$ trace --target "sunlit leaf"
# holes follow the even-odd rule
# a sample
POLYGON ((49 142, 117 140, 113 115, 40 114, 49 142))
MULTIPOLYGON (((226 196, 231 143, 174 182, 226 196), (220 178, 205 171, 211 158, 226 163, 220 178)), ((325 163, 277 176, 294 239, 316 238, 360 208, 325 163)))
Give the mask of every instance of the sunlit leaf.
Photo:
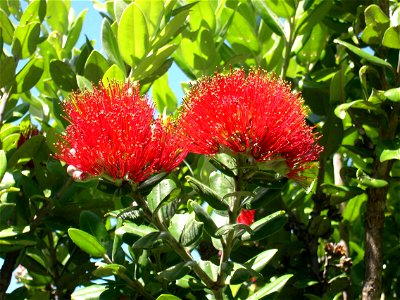
POLYGON ((68 233, 73 242, 82 250, 90 255, 94 257, 102 257, 106 254, 106 250, 99 242, 95 237, 85 231, 74 228, 70 228, 69 230, 68 228, 68 233))

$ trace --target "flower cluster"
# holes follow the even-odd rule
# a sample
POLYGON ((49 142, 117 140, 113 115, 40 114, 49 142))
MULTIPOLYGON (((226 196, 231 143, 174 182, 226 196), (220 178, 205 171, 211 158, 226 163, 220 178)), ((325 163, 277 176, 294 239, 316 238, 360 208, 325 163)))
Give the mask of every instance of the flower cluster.
POLYGON ((287 177, 298 178, 300 173, 307 168, 307 163, 317 159, 322 149, 316 142, 316 138, 312 128, 305 123, 305 110, 303 106, 303 100, 299 94, 292 93, 288 84, 281 80, 260 70, 250 72, 247 76, 243 69, 232 71, 228 74, 219 74, 201 79, 191 89, 185 98, 179 121, 183 136, 186 141, 191 152, 208 155, 223 152, 243 153, 252 157, 255 161, 262 162, 278 160, 284 160, 288 169, 287 177))
POLYGON ((84 173, 94 176, 104 176, 114 179, 129 180, 138 183, 146 179, 154 173, 162 171, 170 172, 180 164, 187 153, 185 149, 180 148, 180 143, 175 132, 175 125, 168 119, 164 121, 160 118, 154 119, 155 110, 146 97, 141 97, 139 93, 139 87, 128 83, 122 86, 115 82, 106 87, 102 85, 92 90, 73 94, 71 98, 64 103, 64 110, 70 124, 66 129, 65 135, 60 138, 56 145, 58 151, 56 157, 84 173))

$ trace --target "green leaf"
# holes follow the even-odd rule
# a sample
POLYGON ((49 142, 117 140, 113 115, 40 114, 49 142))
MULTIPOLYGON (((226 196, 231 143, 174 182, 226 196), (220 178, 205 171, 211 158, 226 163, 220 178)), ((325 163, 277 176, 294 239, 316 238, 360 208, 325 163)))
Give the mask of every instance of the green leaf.
POLYGON ((327 158, 336 151, 340 147, 343 137, 343 125, 342 120, 338 118, 332 113, 330 113, 327 118, 325 123, 323 127, 323 136, 319 141, 321 145, 324 145, 324 154, 327 158))
POLYGON ((102 24, 101 30, 101 34, 102 46, 111 61, 118 65, 121 69, 121 70, 125 70, 125 64, 120 53, 117 40, 111 26, 109 22, 106 18, 104 18, 102 24))
POLYGON ((257 272, 260 272, 268 263, 277 252, 279 250, 275 249, 270 249, 262 252, 252 258, 245 263, 243 264, 247 267, 257 272))
POLYGON ((109 65, 106 59, 96 50, 95 50, 93 51, 92 51, 87 60, 84 67, 84 76, 89 80, 94 83, 98 83, 103 77, 104 73, 108 70, 109 66, 109 65))
POLYGON ((30 231, 30 226, 9 226, 9 227, 0 231, 0 236, 1 240, 2 238, 13 237, 21 234, 26 233, 30 231))
POLYGON ((105 277, 113 275, 118 275, 126 272, 126 268, 122 265, 116 264, 101 264, 97 269, 93 271, 93 275, 97 276, 98 277, 105 277))
POLYGON ((376 188, 380 188, 384 187, 388 185, 388 183, 386 180, 373 178, 371 177, 360 169, 358 169, 356 175, 359 182, 361 184, 368 187, 376 188))
POLYGON ((45 145, 45 139, 43 135, 36 135, 26 141, 25 142, 22 146, 17 149, 10 158, 8 164, 10 168, 16 167, 17 165, 26 163, 30 161, 30 160, 34 158, 41 148, 44 143, 45 145))
POLYGON ((164 180, 168 173, 164 172, 154 175, 147 179, 139 185, 138 190, 142 195, 146 195, 147 194, 158 184, 163 180, 164 180))
POLYGON ((196 221, 195 216, 192 212, 189 217, 180 236, 179 241, 184 247, 187 247, 193 244, 197 241, 199 240, 202 235, 204 226, 202 222, 200 222, 196 221))
POLYGON ((141 59, 145 56, 149 45, 149 38, 146 20, 140 8, 135 3, 131 3, 124 11, 121 17, 118 30, 118 44, 122 57, 127 64, 133 67, 137 65, 141 59))
POLYGON ((210 261, 199 260, 198 263, 199 267, 209 276, 211 280, 216 281, 218 276, 219 268, 219 267, 210 261))
POLYGON ((75 290, 71 295, 71 299, 74 300, 100 300, 101 298, 101 294, 107 291, 108 287, 105 285, 92 284, 92 285, 79 289, 75 290))
POLYGON ((331 229, 331 223, 330 219, 325 216, 323 216, 319 215, 314 218, 311 219, 308 230, 311 234, 317 237, 321 237, 327 234, 331 229))
POLYGON ((61 33, 63 36, 67 31, 69 22, 68 21, 68 14, 67 1, 52 0, 48 0, 47 3, 47 12, 46 19, 52 30, 61 33))
POLYGON ((172 282, 183 277, 191 271, 191 267, 189 262, 181 262, 169 268, 158 273, 157 276, 162 278, 170 282, 172 282))
POLYGON ((46 14, 46 1, 44 0, 35 0, 31 2, 30 2, 26 9, 24 11, 22 17, 21 15, 20 23, 21 25, 25 25, 31 22, 33 22, 37 21, 42 22, 46 14))
POLYGON ((52 78, 59 88, 63 89, 65 91, 70 92, 78 89, 78 86, 76 80, 76 76, 70 65, 62 61, 58 60, 54 60, 50 62, 50 73, 52 77, 52 78))
POLYGON ((92 212, 88 210, 83 210, 80 214, 79 220, 79 224, 81 229, 95 237, 101 244, 105 246, 109 241, 110 239, 108 233, 104 224, 102 220, 99 216, 92 212))
POLYGON ((268 295, 276 292, 280 292, 280 291, 286 283, 293 275, 291 274, 287 274, 282 276, 281 276, 270 283, 262 287, 256 292, 254 294, 247 298, 247 300, 253 300, 262 299, 262 298, 267 296, 268 295))
POLYGON ((15 77, 16 87, 16 92, 21 93, 25 92, 31 89, 40 79, 43 73, 44 67, 44 62, 43 58, 35 57, 29 60, 29 61, 15 77))
POLYGON ((74 228, 70 228, 69 230, 68 228, 68 233, 73 242, 82 250, 90 255, 94 257, 102 257, 107 253, 106 250, 99 242, 95 237, 86 232, 85 231, 74 228))
MULTIPOLYGON (((313 29, 314 26, 323 20, 323 18, 327 15, 330 10, 332 5, 332 1, 318 0, 319 1, 313 1, 312 5, 309 9, 305 8, 302 12, 299 18, 296 18, 296 30, 295 28, 296 35, 301 35, 308 32, 313 29)), ((297 11, 296 14, 297 16, 297 11)))
POLYGON ((253 234, 245 233, 242 236, 242 240, 244 241, 248 240, 255 241, 263 239, 281 229, 286 223, 288 219, 284 211, 278 211, 263 218, 257 221, 250 225, 250 228, 253 230, 253 234))
POLYGON ((163 294, 159 296, 159 298, 158 296, 156 300, 180 300, 182 299, 178 297, 170 294, 163 294))
POLYGON ((168 73, 166 73, 156 80, 154 82, 152 86, 152 93, 156 108, 157 108, 158 112, 163 113, 165 109, 166 114, 173 114, 177 107, 177 100, 174 93, 170 87, 168 83, 168 73))
MULTIPOLYGON (((286 0, 282 1, 268 1, 268 6, 278 17, 282 17, 288 19, 294 15, 295 11, 295 1, 293 0, 286 0)), ((264 0, 259 0, 262 1, 266 1, 264 0)))
POLYGON ((326 26, 320 24, 316 24, 312 29, 310 36, 296 57, 299 62, 303 65, 307 67, 311 64, 315 64, 320 58, 322 53, 326 46, 327 40, 327 30, 326 26))
POLYGON ((152 227, 151 227, 144 225, 138 225, 134 223, 129 222, 125 222, 124 225, 118 228, 115 233, 118 235, 122 235, 126 233, 131 234, 133 234, 137 236, 143 237, 153 232, 157 232, 157 230, 152 227))
POLYGON ((163 240, 167 238, 168 235, 164 232, 160 232, 156 231, 158 232, 152 232, 141 238, 135 242, 132 246, 132 248, 137 249, 151 249, 153 248, 155 243, 159 240, 163 240))
POLYGON ((0 182, 2 181, 3 177, 6 172, 7 168, 7 160, 6 153, 2 148, 0 151, 0 182))
POLYGON ((382 42, 382 38, 384 34, 390 23, 390 20, 378 5, 372 4, 367 7, 364 12, 365 18, 366 26, 361 35, 361 39, 366 43, 372 45, 377 45, 382 42))
POLYGON ((235 159, 230 156, 230 155, 224 153, 220 153, 213 156, 215 157, 210 158, 210 162, 213 166, 224 174, 230 177, 234 177, 235 175, 236 164, 235 159))
POLYGON ((396 26, 394 26, 390 27, 385 31, 382 43, 384 45, 383 46, 396 49, 400 49, 400 25, 396 26))
POLYGON ((14 31, 14 27, 11 22, 7 15, 4 11, 0 9, 0 34, 3 40, 6 44, 11 45, 12 41, 13 41, 14 31))
POLYGON ((14 78, 15 80, 16 64, 14 59, 15 58, 6 56, 0 60, 0 68, 1 72, 0 81, 0 88, 5 87, 13 82, 14 78))
POLYGON ((240 236, 246 232, 253 234, 253 232, 249 226, 244 224, 239 223, 237 224, 227 224, 222 226, 215 232, 215 236, 219 238, 222 236, 226 235, 230 232, 233 231, 234 233, 234 237, 240 236))
POLYGON ((33 22, 26 25, 21 25, 17 27, 14 33, 13 40, 11 48, 12 48, 12 52, 15 58, 20 59, 24 59, 29 57, 35 52, 38 41, 39 43, 40 26, 40 22, 33 22))
POLYGON ((80 36, 84 20, 88 9, 86 8, 81 12, 71 25, 71 29, 69 33, 68 34, 67 39, 63 48, 66 52, 67 53, 71 52, 73 48, 77 42, 80 36))
POLYGON ((114 64, 106 71, 102 79, 103 84, 106 86, 112 82, 114 81, 121 82, 125 82, 125 75, 118 65, 114 64))
POLYGON ((352 223, 359 219, 363 213, 362 210, 363 203, 365 203, 368 199, 366 194, 362 194, 354 197, 349 200, 346 204, 345 209, 343 213, 343 219, 351 223, 352 223))
POLYGON ((384 96, 391 101, 396 102, 400 102, 400 88, 392 88, 394 89, 390 89, 384 92, 384 96))
POLYGON ((154 0, 150 1, 146 0, 135 0, 135 2, 141 10, 146 19, 147 23, 148 34, 151 38, 152 37, 157 34, 159 29, 161 20, 162 20, 164 8, 164 5, 162 0, 154 0))
POLYGON ((368 61, 369 62, 379 66, 386 67, 390 69, 392 69, 392 68, 391 64, 382 59, 368 53, 353 45, 343 41, 336 39, 335 38, 334 42, 344 46, 345 47, 360 57, 368 61))
POLYGON ((152 189, 151 193, 147 196, 147 200, 149 208, 153 213, 156 209, 162 202, 176 187, 176 186, 175 182, 171 179, 165 179, 152 189))
POLYGON ((171 20, 166 24, 166 25, 155 38, 152 44, 151 48, 153 49, 157 49, 167 44, 169 41, 174 39, 185 26, 185 22, 189 12, 188 10, 184 10, 178 14, 171 20))
POLYGON ((93 89, 92 83, 87 79, 83 76, 80 75, 76 75, 76 81, 78 86, 80 90, 87 90, 92 91, 93 89))
POLYGON ((211 236, 216 237, 216 232, 218 228, 212 219, 209 215, 197 202, 189 200, 187 205, 192 208, 195 213, 198 220, 204 224, 204 228, 207 233, 211 236))
POLYGON ((264 21, 273 32, 280 36, 284 36, 285 35, 283 27, 280 22, 278 16, 274 14, 274 13, 268 6, 266 1, 262 0, 252 0, 251 2, 264 21))
POLYGON ((222 201, 222 197, 221 197, 212 189, 206 185, 202 183, 196 179, 190 176, 186 176, 187 181, 200 197, 205 201, 212 207, 215 209, 220 210, 227 210, 230 208, 229 207, 226 203, 222 201))
POLYGON ((197 31, 203 26, 207 28, 212 32, 216 31, 215 30, 216 22, 215 17, 215 13, 212 8, 210 4, 210 1, 194 1, 192 2, 197 2, 195 6, 190 10, 190 23, 191 31, 197 31))

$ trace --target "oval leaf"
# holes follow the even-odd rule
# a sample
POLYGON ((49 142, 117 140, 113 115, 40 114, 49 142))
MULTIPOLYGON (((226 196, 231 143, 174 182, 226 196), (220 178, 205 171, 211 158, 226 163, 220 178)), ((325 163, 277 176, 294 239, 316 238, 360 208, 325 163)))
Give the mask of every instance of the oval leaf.
POLYGON ((68 228, 68 233, 73 242, 82 250, 90 255, 94 257, 102 257, 106 254, 106 250, 99 242, 95 237, 84 231, 74 228, 70 228, 69 230, 68 228))

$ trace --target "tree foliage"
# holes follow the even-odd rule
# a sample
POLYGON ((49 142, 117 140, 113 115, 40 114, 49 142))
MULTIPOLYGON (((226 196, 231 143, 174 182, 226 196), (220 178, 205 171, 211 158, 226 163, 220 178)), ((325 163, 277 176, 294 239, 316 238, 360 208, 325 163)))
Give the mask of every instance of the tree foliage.
POLYGON ((101 51, 94 49, 91 39, 78 44, 87 10, 76 14, 71 8, 71 1, 33 0, 26 3, 8 0, 0 2, 0 142, 0 256, 4 260, 0 275, 0 299, 103 299, 134 298, 136 294, 151 299, 201 299, 218 290, 225 278, 228 286, 220 296, 226 299, 354 299, 378 299, 383 292, 387 298, 396 298, 400 293, 398 256, 400 211, 399 193, 400 159, 399 125, 400 79, 399 60, 400 38, 400 4, 393 0, 290 0, 196 1, 120 0, 92 1, 104 20, 101 25, 101 51), (224 69, 259 67, 275 73, 291 83, 293 90, 300 91, 309 109, 308 121, 323 136, 318 142, 325 150, 319 160, 319 169, 310 187, 306 189, 295 181, 283 179, 271 182, 266 174, 255 177, 247 192, 231 189, 233 175, 229 157, 222 155, 211 157, 190 154, 180 168, 168 175, 159 173, 138 186, 138 194, 133 195, 125 185, 116 186, 100 180, 74 182, 67 173, 66 166, 54 158, 54 143, 68 125, 60 104, 73 90, 94 88, 100 81, 106 86, 111 80, 138 81, 143 94, 151 91, 159 114, 175 114, 179 101, 168 84, 168 71, 174 62, 191 81, 224 69), (233 196, 257 211, 254 225, 220 226, 217 221, 233 196), (224 250, 221 241, 241 241, 231 247, 230 259, 220 266, 218 252, 224 250), (14 269, 22 286, 6 294, 14 269), (199 259, 182 259, 186 254, 198 253, 199 259), (150 214, 159 226, 154 226, 146 219, 150 214), (220 272, 228 275, 221 280, 220 272))

